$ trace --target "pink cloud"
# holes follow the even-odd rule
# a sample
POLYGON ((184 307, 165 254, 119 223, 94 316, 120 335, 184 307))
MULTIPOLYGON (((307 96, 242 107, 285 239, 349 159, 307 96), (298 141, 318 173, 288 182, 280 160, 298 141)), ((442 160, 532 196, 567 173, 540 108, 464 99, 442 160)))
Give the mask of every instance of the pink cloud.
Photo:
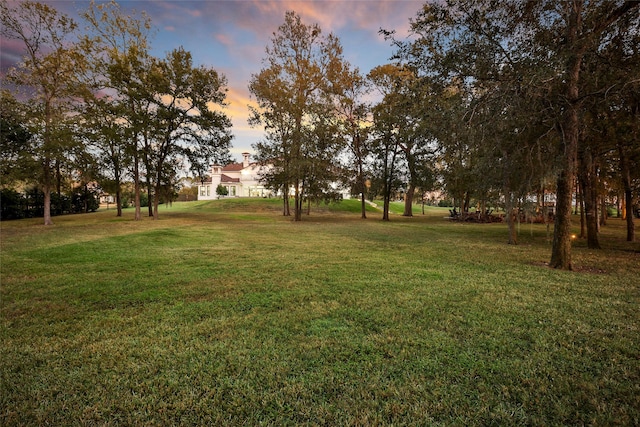
POLYGON ((233 39, 230 35, 223 33, 218 33, 213 35, 213 36, 217 41, 223 45, 228 47, 233 45, 233 39))

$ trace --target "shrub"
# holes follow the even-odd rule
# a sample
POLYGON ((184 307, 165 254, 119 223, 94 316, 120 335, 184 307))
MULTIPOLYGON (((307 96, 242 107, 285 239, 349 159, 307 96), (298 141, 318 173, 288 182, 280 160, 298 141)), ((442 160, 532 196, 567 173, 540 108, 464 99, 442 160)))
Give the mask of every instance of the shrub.
POLYGON ((25 217, 25 199, 23 195, 12 189, 2 189, 0 193, 0 220, 19 219, 25 217))
POLYGON ((216 194, 220 196, 227 196, 228 194, 228 189, 222 185, 220 184, 219 184, 216 189, 216 194))

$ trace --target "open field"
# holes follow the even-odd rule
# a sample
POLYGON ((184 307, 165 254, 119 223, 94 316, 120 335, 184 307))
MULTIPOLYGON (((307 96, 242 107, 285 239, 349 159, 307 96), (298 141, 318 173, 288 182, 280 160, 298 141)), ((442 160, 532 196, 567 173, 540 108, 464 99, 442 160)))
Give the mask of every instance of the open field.
POLYGON ((551 248, 543 225, 521 225, 518 246, 508 246, 505 224, 463 224, 446 222, 447 209, 431 208, 413 218, 394 217, 387 224, 372 210, 368 220, 360 220, 356 201, 315 210, 299 224, 281 216, 279 200, 231 199, 161 206, 160 220, 134 222, 131 209, 118 219, 113 211, 54 218, 55 226, 45 228, 39 219, 1 223, 0 425, 620 425, 640 425, 640 244, 624 242, 623 221, 612 219, 602 232, 603 251, 587 250, 583 241, 575 242, 573 256, 577 272, 556 271, 546 267, 551 248))

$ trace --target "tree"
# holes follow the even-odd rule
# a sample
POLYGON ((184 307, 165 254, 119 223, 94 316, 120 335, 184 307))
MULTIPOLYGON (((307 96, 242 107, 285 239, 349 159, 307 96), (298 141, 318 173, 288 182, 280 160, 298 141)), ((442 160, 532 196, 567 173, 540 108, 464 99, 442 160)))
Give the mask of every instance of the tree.
MULTIPOLYGON (((591 95, 585 89, 583 70, 587 56, 595 54, 607 41, 619 20, 640 5, 638 2, 573 0, 564 2, 546 1, 511 2, 448 0, 427 3, 411 26, 417 39, 406 43, 395 42, 399 48, 398 57, 405 58, 427 76, 443 85, 458 80, 469 86, 474 97, 485 95, 516 93, 523 89, 535 95, 534 103, 539 108, 533 116, 535 122, 557 132, 555 138, 548 138, 549 133, 540 126, 537 135, 525 142, 542 141, 555 143, 548 151, 559 159, 556 189, 557 200, 553 243, 550 265, 555 268, 571 269, 571 203, 577 168, 577 157, 581 146, 580 135, 585 99, 591 95)), ((505 135, 522 135, 521 118, 528 108, 524 103, 507 103, 509 110, 501 110, 496 118, 504 124, 505 135)), ((507 150, 504 155, 518 152, 507 150)), ((474 114, 476 110, 470 109, 468 114, 474 114)))
MULTIPOLYGON (((584 167, 587 162, 578 163, 580 167, 579 176, 584 184, 592 183, 592 188, 584 188, 585 203, 588 195, 594 195, 589 202, 593 206, 599 206, 595 197, 605 200, 605 182, 621 191, 624 199, 623 205, 627 211, 622 215, 627 224, 627 241, 635 240, 635 229, 631 208, 633 204, 633 171, 637 170, 637 159, 640 154, 639 126, 640 114, 639 80, 640 58, 640 16, 636 14, 625 14, 606 33, 601 44, 596 51, 586 57, 584 70, 585 80, 585 92, 592 94, 586 101, 585 125, 582 129, 580 158, 591 158, 591 168, 584 167), (594 177, 593 181, 584 178, 589 176, 594 177)), ((593 215, 587 214, 588 230, 587 238, 589 248, 600 246, 597 241, 598 219, 593 215)), ((606 211, 604 205, 600 209, 601 222, 606 211)))
POLYGON ((347 138, 346 146, 350 163, 345 169, 349 175, 344 181, 352 181, 353 194, 360 194, 361 204, 361 218, 366 220, 366 207, 367 175, 366 171, 367 159, 370 153, 369 136, 370 107, 364 100, 365 96, 371 91, 366 79, 357 68, 351 69, 347 68, 343 74, 344 80, 339 86, 342 91, 338 95, 336 101, 336 111, 341 129, 340 134, 347 138))
POLYGON ((122 216, 121 181, 127 169, 131 165, 134 183, 135 220, 141 220, 140 183, 141 143, 145 125, 151 113, 151 100, 146 81, 150 66, 149 43, 150 20, 143 12, 139 17, 135 14, 124 15, 115 1, 98 5, 92 1, 89 7, 82 15, 89 26, 89 33, 82 38, 82 46, 87 57, 91 58, 92 75, 93 79, 91 83, 92 92, 87 92, 85 100, 87 107, 85 114, 95 144, 103 159, 115 191, 117 207, 117 216, 122 216))
POLYGON ((251 109, 250 125, 265 127, 266 139, 254 146, 261 162, 273 165, 273 172, 266 178, 272 186, 282 188, 285 201, 284 213, 287 214, 289 187, 293 188, 295 205, 294 220, 300 221, 305 198, 313 187, 320 188, 323 182, 332 179, 331 169, 327 163, 326 151, 335 152, 335 145, 340 142, 332 130, 335 112, 332 107, 334 94, 341 92, 336 88, 344 69, 341 44, 335 36, 322 37, 320 28, 317 24, 306 26, 295 12, 290 11, 285 14, 285 22, 278 29, 266 50, 265 67, 251 78, 249 89, 259 106, 251 109), (323 144, 324 151, 320 149, 319 143, 323 144))
POLYGON ((226 187, 221 184, 219 184, 216 189, 216 194, 220 196, 226 196, 228 195, 228 191, 227 187, 226 187))
POLYGON ((96 154, 96 161, 99 166, 99 180, 103 188, 115 195, 116 209, 116 216, 122 217, 122 183, 132 158, 126 129, 118 124, 122 119, 118 114, 114 114, 107 105, 97 100, 97 102, 88 104, 84 111, 85 118, 86 136, 96 154))
POLYGON ((437 111, 434 115, 434 98, 438 97, 427 78, 419 79, 413 69, 408 79, 404 83, 406 87, 401 95, 403 99, 399 108, 405 113, 401 118, 402 137, 400 147, 404 160, 406 172, 406 182, 405 203, 403 216, 413 216, 413 201, 417 189, 421 188, 423 192, 431 190, 434 184, 432 165, 435 150, 435 133, 433 128, 436 123, 432 120, 438 116, 437 111))
POLYGON ((33 179, 33 171, 38 169, 35 153, 35 144, 33 136, 26 127, 21 105, 10 92, 3 89, 0 93, 0 181, 4 187, 16 182, 33 179))
POLYGON ((386 64, 375 68, 368 73, 368 78, 383 97, 381 101, 373 107, 373 119, 374 125, 373 130, 375 137, 372 149, 381 183, 383 199, 383 221, 389 221, 389 210, 391 197, 399 185, 399 178, 398 173, 400 156, 404 149, 406 151, 413 131, 412 126, 408 123, 407 106, 407 91, 414 74, 405 68, 391 64, 386 64))
POLYGON ((167 179, 172 176, 176 166, 183 160, 187 160, 194 171, 202 170, 204 164, 229 162, 229 147, 232 137, 230 132, 231 120, 218 108, 225 107, 226 91, 226 78, 212 69, 204 66, 194 67, 191 54, 181 48, 170 52, 164 60, 154 60, 149 82, 155 106, 150 129, 150 160, 154 177, 155 192, 153 212, 154 219, 158 218, 159 197, 163 189, 173 184, 167 179))
POLYGON ((8 72, 7 79, 18 86, 27 89, 25 93, 29 100, 25 105, 30 108, 27 118, 30 131, 38 143, 34 152, 42 171, 39 179, 44 195, 44 225, 51 225, 51 193, 53 189, 56 164, 64 159, 68 141, 66 132, 67 122, 73 110, 72 106, 79 89, 82 85, 79 76, 85 68, 84 59, 71 40, 77 26, 73 20, 45 4, 29 1, 21 2, 10 8, 5 0, 0 5, 0 19, 2 36, 18 40, 24 44, 25 52, 22 63, 8 72))
POLYGON ((538 43, 550 49, 554 53, 561 76, 559 95, 562 96, 564 113, 560 125, 562 133, 562 162, 557 181, 557 201, 553 242, 550 267, 571 270, 571 204, 576 171, 576 161, 580 148, 580 118, 586 94, 581 92, 584 77, 581 72, 585 58, 590 53, 595 53, 604 41, 602 37, 608 29, 623 16, 639 6, 639 2, 626 1, 622 2, 573 0, 564 2, 528 2, 526 7, 522 12, 521 22, 529 29, 534 29, 538 43))

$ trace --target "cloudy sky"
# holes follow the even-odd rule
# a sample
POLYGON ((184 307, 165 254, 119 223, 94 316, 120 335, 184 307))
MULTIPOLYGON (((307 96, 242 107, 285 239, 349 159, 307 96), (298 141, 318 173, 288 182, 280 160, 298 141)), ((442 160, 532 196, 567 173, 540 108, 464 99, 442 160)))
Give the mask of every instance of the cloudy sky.
MULTIPOLYGON (((338 36, 344 48, 344 57, 364 74, 377 65, 386 63, 394 50, 378 32, 382 28, 396 31, 400 37, 406 36, 409 25, 409 19, 415 17, 422 4, 422 0, 341 0, 337 1, 313 0, 298 1, 294 0, 184 0, 140 0, 118 2, 123 11, 145 11, 151 19, 155 32, 152 41, 152 54, 162 56, 173 49, 182 46, 192 53, 195 63, 212 67, 227 76, 229 89, 227 114, 233 119, 233 153, 237 159, 242 151, 251 151, 251 145, 262 137, 262 130, 250 128, 247 123, 248 106, 251 102, 248 87, 249 78, 260 71, 267 46, 276 30, 284 21, 285 11, 292 10, 299 14, 305 24, 318 23, 324 34, 332 33, 338 36)), ((89 2, 78 0, 48 0, 57 10, 77 18, 77 12, 86 8, 89 2)), ((0 45, 2 71, 15 56, 10 44, 5 41, 0 45)))

